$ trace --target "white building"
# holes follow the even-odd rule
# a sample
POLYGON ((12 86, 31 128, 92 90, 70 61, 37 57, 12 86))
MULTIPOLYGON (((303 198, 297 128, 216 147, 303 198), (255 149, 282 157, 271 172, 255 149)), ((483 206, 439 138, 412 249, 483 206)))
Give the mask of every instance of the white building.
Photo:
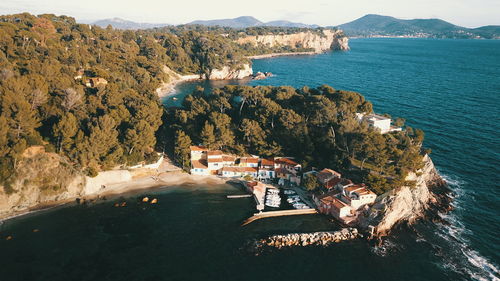
POLYGON ((369 190, 364 186, 356 185, 352 185, 345 188, 342 194, 341 199, 346 203, 356 210, 357 210, 366 205, 374 203, 377 197, 375 193, 369 190))
POLYGON ((255 168, 259 166, 259 158, 253 157, 241 157, 239 160, 239 166, 242 167, 253 167, 255 168))
POLYGON ((275 171, 272 169, 260 168, 258 171, 258 175, 257 179, 260 180, 267 180, 274 179, 276 176, 275 171))
POLYGON ((365 115, 361 113, 356 113, 357 117, 359 121, 363 120, 367 122, 369 126, 377 130, 382 134, 388 133, 389 132, 400 131, 403 129, 400 127, 395 127, 391 125, 392 120, 390 118, 373 113, 366 115, 365 115))
POLYGON ((301 171, 301 165, 294 161, 289 158, 283 157, 278 157, 274 159, 274 168, 276 169, 281 168, 285 169, 294 174, 295 174, 300 171, 301 171))
POLYGON ((208 149, 206 147, 200 146, 192 146, 190 147, 191 153, 190 152, 191 161, 196 160, 206 159, 207 157, 207 153, 208 149))
POLYGON ((208 168, 206 160, 192 160, 191 163, 191 168, 190 173, 193 175, 210 175, 210 172, 208 168))

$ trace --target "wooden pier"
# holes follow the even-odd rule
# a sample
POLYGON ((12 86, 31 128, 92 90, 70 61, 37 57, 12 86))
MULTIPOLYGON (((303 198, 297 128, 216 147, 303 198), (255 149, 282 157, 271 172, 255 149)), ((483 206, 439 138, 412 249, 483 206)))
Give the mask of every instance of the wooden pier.
POLYGON ((313 214, 317 214, 317 213, 316 209, 299 209, 287 210, 271 211, 258 213, 247 219, 242 223, 242 227, 256 220, 263 219, 261 218, 276 217, 283 216, 300 215, 313 214))

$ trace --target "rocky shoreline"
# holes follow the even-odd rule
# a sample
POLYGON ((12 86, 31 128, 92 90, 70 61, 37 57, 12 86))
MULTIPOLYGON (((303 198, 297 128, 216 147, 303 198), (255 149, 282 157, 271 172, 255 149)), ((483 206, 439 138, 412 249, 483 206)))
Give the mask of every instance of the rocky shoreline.
POLYGON ((423 219, 428 219, 434 222, 447 223, 438 215, 452 210, 452 191, 437 171, 430 157, 427 154, 424 158, 424 167, 420 170, 418 174, 412 174, 406 179, 416 181, 416 187, 403 186, 386 194, 382 195, 380 200, 371 207, 369 217, 362 223, 361 227, 369 231, 373 231, 373 238, 381 241, 382 237, 388 236, 393 228, 403 223, 410 225, 423 219), (374 228, 370 230, 370 226, 374 226, 374 228))

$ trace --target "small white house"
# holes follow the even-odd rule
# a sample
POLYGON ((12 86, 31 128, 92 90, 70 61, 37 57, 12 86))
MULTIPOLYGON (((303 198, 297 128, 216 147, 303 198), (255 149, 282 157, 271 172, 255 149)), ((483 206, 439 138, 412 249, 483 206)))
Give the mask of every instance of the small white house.
POLYGON ((251 157, 241 157, 239 160, 239 166, 242 167, 250 167, 257 168, 259 165, 259 158, 251 157))
POLYGON ((192 160, 191 163, 191 168, 190 173, 193 175, 210 175, 210 170, 209 170, 205 160, 192 160))
POLYGON ((366 187, 357 185, 352 185, 346 188, 345 188, 341 198, 344 202, 350 205, 353 209, 357 210, 365 205, 374 203, 377 197, 375 193, 367 189, 366 187))
POLYGON ((195 160, 206 159, 207 157, 207 153, 208 149, 206 147, 200 146, 191 146, 190 149, 191 152, 190 153, 191 161, 195 160))
POLYGON ((258 175, 257 179, 260 180, 268 180, 272 179, 276 177, 275 171, 271 169, 266 169, 262 168, 258 170, 258 175))
POLYGON ((396 127, 391 125, 392 120, 390 118, 373 113, 366 115, 362 113, 356 113, 357 118, 360 122, 364 120, 365 121, 367 122, 369 126, 377 130, 382 134, 384 134, 390 132, 398 131, 402 131, 402 127, 396 127))

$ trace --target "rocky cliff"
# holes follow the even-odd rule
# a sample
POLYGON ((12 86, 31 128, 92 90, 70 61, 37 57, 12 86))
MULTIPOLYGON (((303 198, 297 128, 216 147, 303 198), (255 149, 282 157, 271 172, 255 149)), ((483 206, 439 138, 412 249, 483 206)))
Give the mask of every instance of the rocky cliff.
POLYGON ((18 212, 25 212, 30 208, 37 205, 49 202, 58 201, 63 201, 68 198, 72 198, 79 194, 84 187, 84 177, 69 164, 67 160, 55 153, 46 153, 41 145, 27 149, 24 153, 22 159, 17 165, 17 173, 16 180, 9 187, 0 186, 0 218, 12 215, 18 212))
MULTIPOLYGON (((253 70, 250 64, 245 64, 240 67, 241 68, 236 68, 234 69, 228 66, 227 66, 222 67, 222 69, 213 69, 210 73, 208 79, 213 80, 239 79, 242 79, 253 75, 253 70)), ((206 78, 205 74, 200 78, 205 79, 207 79, 206 78)))
POLYGON ((375 236, 380 237, 387 235, 396 224, 405 222, 410 224, 423 217, 432 206, 441 203, 446 198, 450 198, 445 195, 434 192, 434 189, 442 187, 446 185, 444 181, 437 172, 431 158, 426 154, 423 160, 425 164, 423 168, 415 173, 408 174, 407 181, 416 181, 416 187, 411 187, 405 186, 401 187, 381 196, 377 203, 371 207, 369 220, 365 222, 365 226, 369 224, 375 226, 375 236))
POLYGON ((239 38, 236 42, 239 44, 245 44, 249 43, 257 47, 259 45, 271 47, 280 46, 288 46, 295 48, 314 49, 314 51, 318 53, 332 49, 335 50, 349 50, 348 42, 348 38, 339 30, 336 31, 328 29, 321 32, 324 34, 320 34, 310 31, 291 34, 273 34, 265 35, 247 36, 239 38))
POLYGON ((28 212, 33 209, 41 208, 73 201, 77 198, 82 197, 87 197, 91 198, 103 192, 111 191, 110 188, 102 189, 103 186, 117 184, 131 181, 133 177, 143 174, 147 175, 154 172, 155 169, 115 170, 99 172, 97 176, 93 178, 87 177, 73 167, 66 158, 55 153, 46 152, 42 146, 34 146, 27 149, 23 154, 23 158, 17 165, 17 169, 16 180, 8 187, 0 186, 0 219, 9 217, 28 212))

